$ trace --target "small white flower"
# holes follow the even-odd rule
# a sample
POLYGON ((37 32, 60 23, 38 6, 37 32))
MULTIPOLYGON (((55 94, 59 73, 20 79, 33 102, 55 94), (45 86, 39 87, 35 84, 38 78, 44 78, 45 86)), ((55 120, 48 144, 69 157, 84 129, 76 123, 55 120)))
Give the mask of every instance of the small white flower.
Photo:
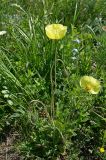
POLYGON ((80 44, 81 41, 78 39, 74 40, 73 41, 75 42, 79 44, 80 44))
POLYGON ((72 57, 72 60, 76 60, 77 58, 76 57, 72 57))
POLYGON ((0 35, 3 35, 7 33, 6 31, 0 31, 0 35))
POLYGON ((97 46, 101 46, 101 43, 99 42, 97 42, 97 46))
POLYGON ((74 48, 72 51, 77 53, 78 51, 78 49, 74 48))

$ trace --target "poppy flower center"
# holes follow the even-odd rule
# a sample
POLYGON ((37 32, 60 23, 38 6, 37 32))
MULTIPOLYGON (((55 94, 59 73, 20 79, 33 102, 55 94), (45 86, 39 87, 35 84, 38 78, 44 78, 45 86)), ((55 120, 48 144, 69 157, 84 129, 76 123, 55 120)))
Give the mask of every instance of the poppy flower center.
POLYGON ((88 91, 90 91, 92 88, 92 86, 87 84, 85 89, 88 91))

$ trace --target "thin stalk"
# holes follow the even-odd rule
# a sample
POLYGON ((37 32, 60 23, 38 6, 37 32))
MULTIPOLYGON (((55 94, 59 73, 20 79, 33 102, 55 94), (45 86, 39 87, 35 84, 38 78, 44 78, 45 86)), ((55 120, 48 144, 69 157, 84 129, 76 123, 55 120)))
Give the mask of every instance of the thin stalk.
POLYGON ((52 120, 54 116, 54 93, 53 80, 52 74, 53 72, 53 66, 52 64, 50 74, 51 88, 51 116, 52 120))
MULTIPOLYGON (((54 62, 55 61, 51 60, 50 65, 50 74, 51 88, 51 109, 50 107, 51 111, 50 110, 51 113, 51 119, 53 119, 54 115, 54 87, 53 76, 53 72, 54 62)), ((54 41, 52 41, 51 52, 51 57, 53 57, 54 53, 54 41)))
POLYGON ((53 61, 51 67, 50 75, 51 85, 51 117, 53 120, 54 116, 54 112, 55 108, 54 110, 55 106, 55 99, 56 85, 57 87, 56 80, 56 70, 57 56, 56 42, 54 41, 52 41, 52 48, 51 53, 53 57, 53 61), (54 79, 53 77, 54 74, 54 79))
MULTIPOLYGON (((54 76, 55 80, 55 91, 56 89, 56 67, 57 63, 56 65, 57 61, 57 49, 55 47, 55 51, 54 64, 54 72, 55 78, 54 76)), ((55 46, 56 46, 56 45, 55 44, 55 46)))
POLYGON ((91 111, 99 117, 106 122, 106 118, 103 117, 94 111, 91 111))
POLYGON ((73 25, 74 25, 76 20, 77 20, 78 15, 77 10, 78 12, 78 1, 76 1, 75 9, 73 21, 73 25))

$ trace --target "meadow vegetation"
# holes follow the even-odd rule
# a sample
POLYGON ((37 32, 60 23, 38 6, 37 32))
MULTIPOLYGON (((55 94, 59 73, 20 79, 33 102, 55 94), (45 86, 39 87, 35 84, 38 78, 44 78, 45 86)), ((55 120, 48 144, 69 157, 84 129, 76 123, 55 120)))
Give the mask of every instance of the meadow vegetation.
POLYGON ((18 135, 13 144, 15 152, 18 153, 20 160, 98 160, 106 160, 106 26, 106 0, 46 0, 1 0, 0 5, 0 132, 1 144, 8 134, 16 134, 18 135), (45 27, 52 24, 61 24, 66 27, 64 34, 56 39, 56 36, 51 35, 51 29, 48 37, 45 27))

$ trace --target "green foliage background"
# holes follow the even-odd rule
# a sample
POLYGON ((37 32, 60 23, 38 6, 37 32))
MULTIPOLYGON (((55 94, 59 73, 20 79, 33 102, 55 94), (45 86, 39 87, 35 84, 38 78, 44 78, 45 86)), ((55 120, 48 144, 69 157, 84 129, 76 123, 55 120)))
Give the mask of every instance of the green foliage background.
POLYGON ((99 153, 99 147, 106 147, 106 77, 106 32, 102 30, 102 26, 106 24, 106 4, 105 0, 78 0, 50 0, 13 0, 1 0, 0 9, 0 30, 6 30, 7 34, 0 36, 0 136, 3 137, 7 132, 14 131, 18 133, 20 137, 14 145, 14 147, 20 155, 20 159, 33 160, 37 159, 54 160, 63 160, 61 159, 75 160, 79 159, 84 160, 106 160, 106 153, 99 153), (54 43, 45 36, 45 26, 52 23, 60 23, 65 25, 69 28, 65 38, 54 43), (92 95, 82 90, 79 84, 80 78, 84 75, 90 75, 100 80, 102 87, 101 92, 97 95, 92 95), (55 93, 55 115, 52 121, 51 117, 51 113, 50 109, 51 105, 51 78, 50 78, 54 52, 57 52, 57 71, 56 75, 57 79, 57 85, 55 93))

